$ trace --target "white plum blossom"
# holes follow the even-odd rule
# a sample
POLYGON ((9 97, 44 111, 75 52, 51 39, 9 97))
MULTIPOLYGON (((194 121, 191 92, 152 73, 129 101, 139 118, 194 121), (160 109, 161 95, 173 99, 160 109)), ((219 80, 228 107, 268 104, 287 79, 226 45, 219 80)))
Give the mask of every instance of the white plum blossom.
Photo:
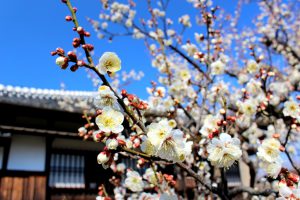
POLYGON ((218 121, 220 120, 219 117, 211 115, 207 115, 204 120, 203 126, 201 128, 199 132, 205 137, 208 137, 208 135, 219 128, 219 126, 217 124, 218 121))
POLYGON ((126 187, 132 191, 135 192, 140 192, 142 191, 144 187, 144 183, 141 176, 140 176, 138 172, 134 171, 130 171, 130 170, 126 173, 125 186, 126 187))
POLYGON ((190 21, 190 16, 186 14, 187 15, 184 15, 179 18, 179 22, 185 26, 187 27, 191 27, 192 25, 190 21))
POLYGON ((256 100, 252 98, 250 99, 245 100, 247 101, 241 102, 242 101, 237 102, 237 105, 242 113, 248 116, 251 116, 255 114, 257 110, 257 101, 254 101, 256 100))
POLYGON ((99 114, 96 118, 96 123, 98 126, 100 130, 106 133, 118 133, 122 132, 124 128, 122 124, 124 119, 124 115, 120 112, 115 110, 110 107, 104 107, 101 114, 99 114))
POLYGON ((258 148, 257 157, 262 161, 261 166, 264 169, 268 176, 275 178, 277 178, 277 177, 281 170, 283 162, 282 158, 280 156, 281 151, 280 150, 281 145, 279 141, 280 140, 278 140, 274 138, 266 138, 258 148))
POLYGON ((100 108, 103 108, 107 106, 110 107, 118 109, 117 98, 108 86, 103 85, 98 88, 98 94, 94 100, 95 105, 100 108))
POLYGON ((259 66, 256 61, 252 60, 248 60, 246 66, 248 72, 250 73, 254 73, 258 72, 259 68, 259 66))
POLYGON ((182 45, 182 49, 184 49, 187 53, 189 56, 194 56, 195 53, 199 51, 198 50, 197 46, 191 43, 187 43, 184 45, 182 45))
POLYGON ((102 74, 110 73, 114 73, 120 70, 121 68, 121 61, 117 55, 116 53, 112 52, 106 52, 100 57, 99 61, 99 64, 97 66, 98 71, 102 74))
POLYGON ((64 64, 65 66, 66 60, 66 58, 62 56, 60 56, 56 58, 56 65, 60 66, 61 68, 64 64))
POLYGON ((166 120, 163 120, 158 123, 152 123, 147 127, 148 129, 147 135, 148 139, 145 140, 142 144, 142 150, 149 154, 156 155, 164 159, 172 161, 184 161, 187 155, 191 154, 192 141, 187 142, 187 138, 185 138, 183 132, 178 129, 173 129, 173 125, 166 120))
POLYGON ((213 138, 211 142, 209 144, 207 148, 208 154, 208 160, 211 161, 212 165, 219 167, 229 168, 230 166, 242 156, 242 151, 240 147, 240 140, 237 138, 232 138, 229 134, 225 133, 221 133, 219 137, 220 138, 213 138))
POLYGON ((280 159, 278 159, 274 162, 270 162, 272 163, 267 162, 263 162, 261 163, 261 167, 264 169, 268 176, 274 178, 275 180, 278 176, 282 168, 282 163, 284 162, 280 159))
POLYGON ((288 100, 290 101, 286 101, 284 104, 283 114, 286 116, 290 116, 295 118, 299 116, 300 112, 300 109, 299 104, 298 104, 293 100, 288 100))
POLYGON ((258 149, 257 155, 260 159, 265 161, 268 162, 273 162, 277 160, 280 153, 280 148, 281 144, 280 143, 277 139, 273 138, 268 138, 270 139, 265 139, 261 145, 258 149))
POLYGON ((143 178, 147 180, 152 186, 154 186, 158 184, 158 181, 156 177, 159 177, 158 176, 158 175, 156 176, 154 170, 151 168, 147 168, 143 176, 143 178))
POLYGON ((225 69, 225 64, 220 60, 218 60, 212 63, 211 64, 210 66, 211 70, 211 74, 214 75, 220 75, 224 73, 225 69))

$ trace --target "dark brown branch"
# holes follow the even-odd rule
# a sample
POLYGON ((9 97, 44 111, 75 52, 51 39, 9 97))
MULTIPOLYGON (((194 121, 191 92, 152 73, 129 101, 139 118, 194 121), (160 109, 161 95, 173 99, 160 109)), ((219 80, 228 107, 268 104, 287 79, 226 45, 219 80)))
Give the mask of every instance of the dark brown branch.
POLYGON ((240 187, 232 189, 229 193, 229 198, 232 198, 244 192, 248 193, 249 195, 253 195, 268 196, 272 194, 273 194, 277 196, 277 192, 273 191, 275 190, 267 189, 262 191, 256 190, 252 188, 248 187, 240 187))
MULTIPOLYGON (((84 49, 85 54, 87 59, 89 63, 89 65, 86 65, 84 66, 94 71, 102 81, 104 86, 105 85, 108 86, 113 92, 117 98, 118 103, 120 104, 124 111, 133 121, 136 124, 145 132, 146 132, 146 128, 143 123, 132 114, 129 109, 122 100, 117 93, 111 86, 107 80, 105 76, 98 71, 95 66, 92 58, 90 52, 86 49, 84 49)), ((80 27, 75 13, 71 4, 69 0, 67 0, 67 2, 66 3, 72 15, 73 21, 76 28, 80 27)), ((85 41, 84 35, 83 34, 79 34, 80 36, 80 40, 82 45, 86 44, 85 41)))

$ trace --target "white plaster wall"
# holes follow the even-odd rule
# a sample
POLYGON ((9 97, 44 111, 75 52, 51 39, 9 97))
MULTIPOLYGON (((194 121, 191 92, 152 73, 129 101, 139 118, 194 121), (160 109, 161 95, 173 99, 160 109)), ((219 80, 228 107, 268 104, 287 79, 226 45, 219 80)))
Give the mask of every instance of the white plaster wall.
POLYGON ((44 137, 33 136, 23 135, 13 135, 12 138, 12 142, 10 148, 7 168, 10 170, 34 171, 44 171, 45 169, 46 147, 46 141, 44 137))
POLYGON ((55 138, 52 145, 53 148, 71 149, 80 150, 88 150, 99 151, 103 149, 104 145, 101 143, 97 143, 93 141, 88 141, 72 139, 56 138, 55 138))

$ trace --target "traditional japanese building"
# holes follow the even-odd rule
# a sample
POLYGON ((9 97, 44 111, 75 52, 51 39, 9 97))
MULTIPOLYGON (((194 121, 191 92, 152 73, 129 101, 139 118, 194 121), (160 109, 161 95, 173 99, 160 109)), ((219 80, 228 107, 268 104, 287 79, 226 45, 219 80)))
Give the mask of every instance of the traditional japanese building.
POLYGON ((101 144, 90 141, 84 141, 78 136, 77 129, 85 123, 82 114, 83 110, 91 105, 95 92, 90 92, 51 90, 46 90, 31 88, 25 88, 0 85, 0 197, 1 200, 12 200, 73 199, 95 199, 101 181, 107 181, 109 175, 109 171, 105 171, 101 166, 97 164, 96 158, 102 147, 101 144))

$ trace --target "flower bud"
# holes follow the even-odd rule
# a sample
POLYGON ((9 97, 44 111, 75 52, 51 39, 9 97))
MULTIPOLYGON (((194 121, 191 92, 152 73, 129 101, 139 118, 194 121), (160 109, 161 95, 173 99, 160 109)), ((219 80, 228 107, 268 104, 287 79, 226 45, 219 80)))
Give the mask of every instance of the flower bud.
POLYGON ((80 134, 84 134, 88 132, 87 131, 85 127, 80 127, 78 130, 78 131, 80 134))
POLYGON ((64 54, 64 50, 61 48, 57 48, 56 51, 58 55, 63 56, 64 54))
POLYGON ((79 66, 75 64, 76 65, 72 65, 70 68, 71 71, 74 72, 78 69, 79 66))
POLYGON ((289 179, 295 183, 298 183, 299 181, 299 176, 293 173, 289 173, 288 175, 288 179, 289 179))
POLYGON ((65 66, 66 61, 65 63, 65 57, 60 56, 56 58, 56 64, 60 66, 61 68, 64 64, 65 66))
POLYGON ((86 63, 82 60, 78 60, 77 63, 78 66, 84 66, 85 64, 86 63))
POLYGON ((107 145, 108 149, 112 150, 116 150, 118 146, 118 141, 115 139, 108 139, 106 142, 106 147, 107 145))
POLYGON ((104 164, 108 162, 109 161, 109 157, 108 157, 106 152, 102 152, 98 154, 97 159, 98 164, 104 164))
POLYGON ((91 33, 90 35, 90 32, 85 31, 84 34, 85 37, 90 37, 91 33))
POLYGON ((78 9, 75 7, 73 7, 74 14, 75 13, 76 13, 78 9))
POLYGON ((127 91, 123 89, 122 88, 121 95, 124 97, 128 96, 127 95, 127 91))
POLYGON ((66 16, 65 19, 67 21, 72 21, 74 19, 70 16, 66 16))
POLYGON ((219 110, 219 113, 223 115, 226 113, 226 110, 222 108, 222 109, 219 110))
POLYGON ((77 30, 78 34, 84 34, 84 30, 83 27, 77 27, 76 32, 77 30))
POLYGON ((76 55, 73 51, 69 51, 67 54, 70 60, 75 61, 77 60, 77 56, 76 55))

